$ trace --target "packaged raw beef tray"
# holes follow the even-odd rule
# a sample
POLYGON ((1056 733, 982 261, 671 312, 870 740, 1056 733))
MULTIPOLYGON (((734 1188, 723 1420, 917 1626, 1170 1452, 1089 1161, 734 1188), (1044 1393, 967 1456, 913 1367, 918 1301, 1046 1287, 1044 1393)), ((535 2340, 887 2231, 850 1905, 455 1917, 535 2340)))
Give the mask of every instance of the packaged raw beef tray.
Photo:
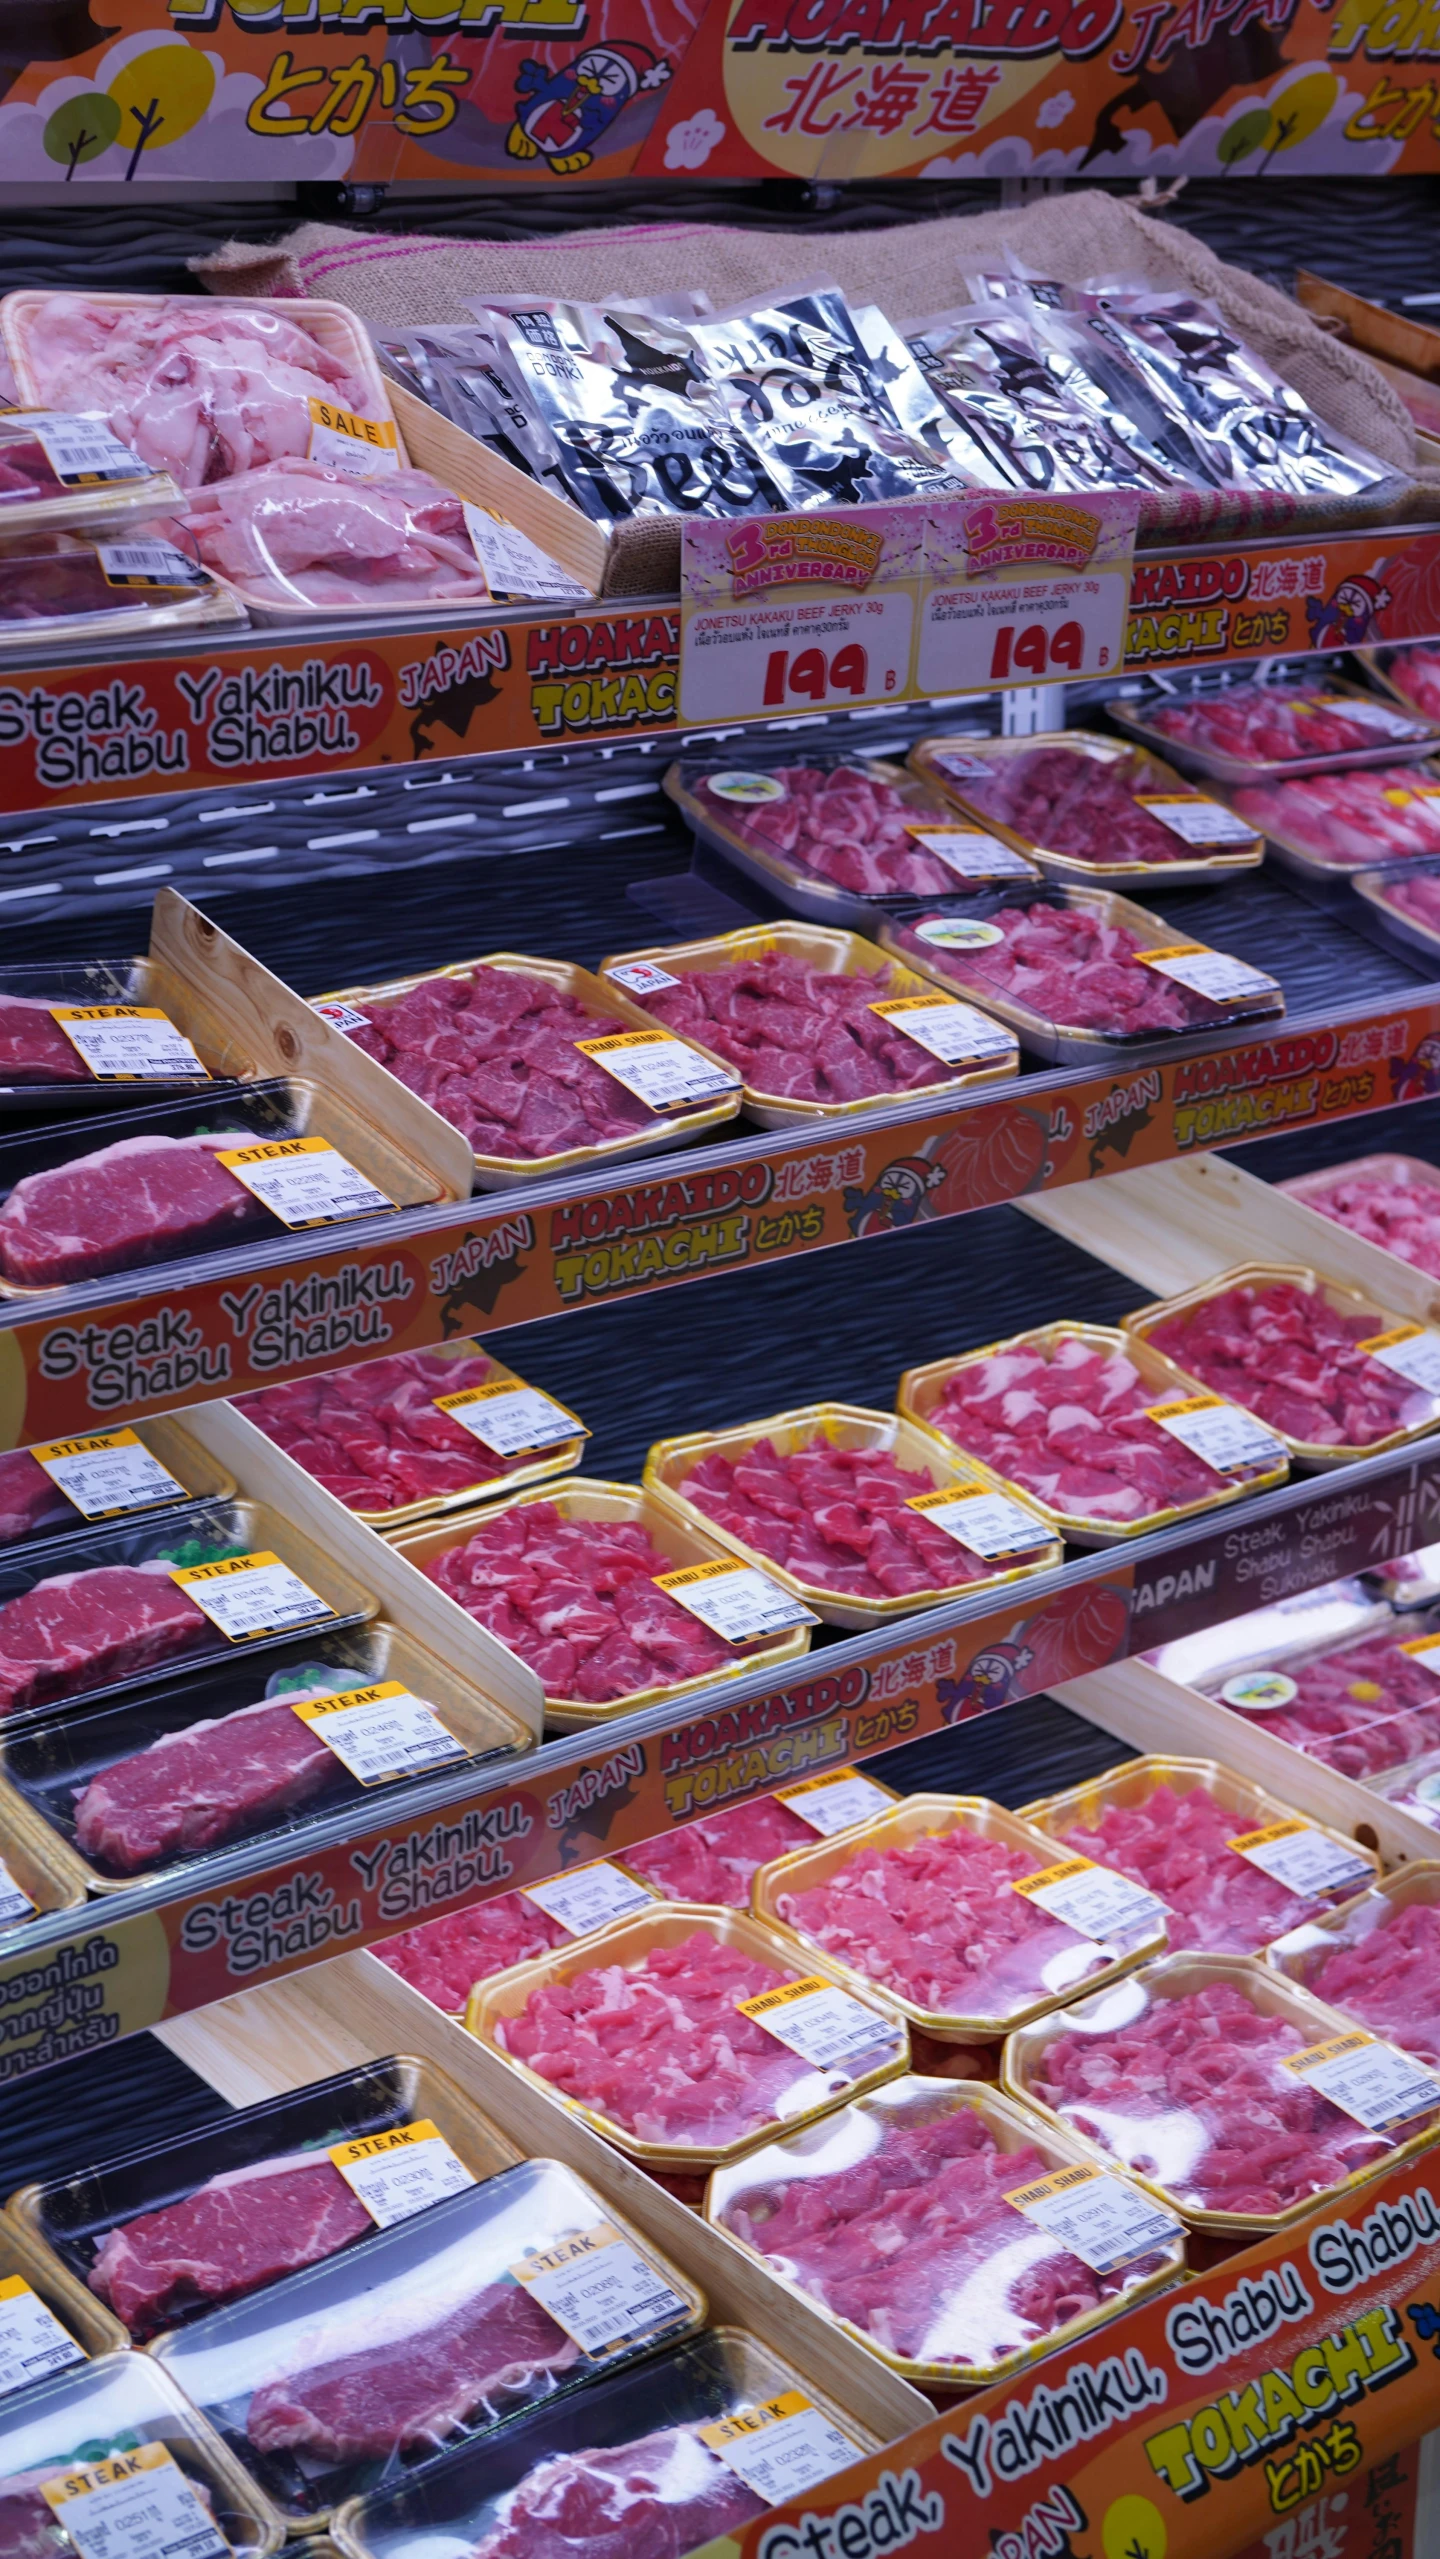
POLYGON ((877 2439, 767 2345, 738 2328, 716 2328, 647 2362, 641 2370, 602 2380, 455 2453, 415 2482, 348 2503, 335 2520, 335 2540, 348 2559, 422 2559, 422 2553, 463 2549, 479 2559, 675 2559, 741 2527, 877 2448, 877 2439))
POLYGON ((0 1453, 0 1552, 7 1562, 68 1543, 110 1522, 163 1512, 169 1516, 235 1492, 235 1480, 171 1415, 138 1423, 84 1432, 67 1439, 0 1453))
POLYGON ((446 2449, 555 2394, 570 2391, 698 2327, 706 2309, 701 2294, 570 2171, 552 2160, 525 2160, 487 2177, 252 2297, 208 2313, 153 2343, 151 2354, 221 2434, 273 2512, 293 2530, 314 2529, 345 2499, 397 2480, 446 2449), (600 2251, 620 2252, 600 2269, 600 2251))
POLYGON ((617 1711, 682 1695, 740 1671, 795 1659, 807 1649, 813 1616, 770 1576, 738 1578, 723 1540, 697 1533, 672 1505, 643 1488, 577 1477, 492 1505, 480 1519, 412 1528, 394 1541, 411 1562, 536 1672, 545 1687, 547 1720, 563 1731, 606 1720, 617 1711))
POLYGON ((69 2177, 24 2188, 9 2201, 7 2214, 46 2263, 83 2287, 100 2312, 138 2343, 272 2285, 516 2163, 521 2153, 430 2063, 388 2056, 233 2112, 204 2130, 115 2154, 69 2177))
POLYGON ((155 1002, 144 961, 92 961, 52 967, 22 966, 0 970, 0 1112, 94 1110, 111 1103, 125 1105, 202 1086, 211 1079, 206 1058, 155 1002))
POLYGON ((191 493, 184 511, 175 520, 211 577, 258 623, 288 622, 316 613, 349 618, 422 612, 428 617, 489 602, 492 592, 471 534, 464 501, 426 471, 402 464, 365 479, 319 460, 292 458, 263 465, 191 493))
POLYGON ((781 1127, 836 1114, 854 1117, 913 1093, 931 1099, 1018 1071, 1018 1042, 992 1015, 936 991, 934 985, 856 934, 782 922, 606 960, 602 971, 666 1028, 713 1052, 742 1075, 744 1110, 763 1127, 781 1127))
POLYGON ((863 1628, 908 1613, 983 1582, 1008 1580, 1058 1564, 1060 1544, 1038 1510, 1002 1490, 987 1472, 958 1459, 934 1433, 904 1418, 837 1404, 817 1404, 752 1424, 655 1443, 647 1458, 646 1479, 698 1527, 719 1533, 733 1551, 751 1558, 830 1623, 863 1628))
POLYGON ((1440 950, 1440 861, 1432 858, 1417 861, 1404 869, 1362 869, 1350 874, 1350 886, 1364 903, 1383 940, 1397 946, 1409 960, 1418 952, 1430 962, 1440 950))
POLYGON ((0 538, 12 544, 32 534, 52 530, 85 531, 108 538, 106 548, 122 545, 132 528, 143 528, 146 517, 169 515, 180 502, 180 491, 169 471, 144 461, 103 425, 62 411, 42 410, 37 414, 0 415, 0 538))
POLYGON ((819 924, 865 926, 885 903, 897 898, 944 894, 971 880, 1036 880, 1036 868, 1008 839, 960 816, 942 793, 895 763, 819 755, 810 761, 763 770, 683 761, 668 768, 664 785, 702 842, 775 894, 797 915, 819 924))
POLYGON ((171 526, 173 537, 158 538, 153 528, 115 543, 64 531, 37 532, 0 549, 0 656, 66 642, 145 642, 170 634, 234 628, 246 620, 242 607, 209 573, 178 523, 171 526))
POLYGON ((1158 757, 1135 745, 1073 729, 1031 739, 923 739, 910 751, 910 764, 972 821, 993 830, 1052 878, 1109 883, 1150 878, 1167 887, 1224 877, 1260 863, 1263 837, 1250 821, 1216 798, 1204 794, 1158 757))
POLYGON ((86 1897, 87 1879, 82 1863, 30 1816, 0 1780, 0 1931, 8 1938, 53 1911, 78 1909, 86 1897))
POLYGON ((898 2008, 908 2021, 935 2038, 996 2037, 1092 1981, 1100 1982, 1164 1949, 1165 1914, 1154 1896, 1116 1875, 1089 1871, 1057 1879, 1052 1844, 1038 1831, 985 1799, 919 1794, 876 1816, 857 1832, 799 1849, 760 1872, 751 1891, 756 1913, 898 2008))
POLYGON ((1440 1172, 1419 1157, 1379 1153, 1289 1179, 1276 1187, 1309 1209, 1433 1278, 1440 1279, 1440 1172))
POLYGON ((215 2432, 162 2371, 142 2355, 108 2352, 0 2400, 0 2527, 11 2559, 69 2559, 81 2542, 65 2520, 73 2497, 86 2499, 85 2532, 92 2549, 133 2547, 139 2536, 155 2535, 153 2546, 192 2554, 192 2559, 224 2559, 227 2550, 251 2559, 268 2559, 284 2541, 279 2520, 215 2432))
POLYGON ((238 1400, 242 1413, 348 1508, 376 1526, 398 1527, 485 1495, 569 1470, 580 1460, 587 1428, 572 1411, 524 1381, 472 1339, 394 1354, 263 1388, 238 1400))
POLYGON ((617 1924, 590 1945, 544 1957, 477 1986, 467 2008, 468 2029, 513 2066, 574 2109, 625 2153, 653 2167, 698 2168, 741 2155, 781 2125, 807 2120, 908 2066, 907 2030, 893 2008, 852 1987, 833 1965, 805 1958, 788 1938, 740 1912, 675 1903, 617 1924))
POLYGON ((1302 1925, 1267 1949, 1266 1962, 1343 2016, 1410 2053, 1432 2070, 1440 2071, 1440 1863, 1416 1859, 1381 1878, 1338 1909, 1302 1925))
POLYGON ((1116 1329, 1062 1321, 964 1355, 907 1371, 899 1383, 898 1408, 1022 1491, 1062 1536, 1079 1545, 1096 1545, 1141 1533, 1285 1480, 1289 1451, 1241 1408, 1215 1398, 1199 1398, 1168 1360, 1116 1329))
POLYGON ((1286 866, 1316 879, 1338 879, 1379 868, 1388 869, 1440 851, 1440 765, 1431 760, 1243 786, 1232 793, 1234 807, 1267 841, 1286 866))
POLYGON ((0 1804, 17 1797, 79 1861, 92 1891, 120 1890, 242 1842, 256 1843, 411 1779, 530 1748, 528 1729, 459 1674, 388 1624, 378 1623, 348 1635, 288 1642, 279 1654, 206 1663, 180 1677, 148 1684, 91 1711, 27 1717, 6 1746, 0 1804))
POLYGON ((1418 642, 1398 647, 1364 650, 1358 653, 1361 662, 1397 701, 1410 707, 1429 720, 1440 720, 1440 649, 1428 642, 1418 642))
POLYGON ((1287 1445, 1294 1463, 1318 1469, 1404 1443, 1433 1429, 1440 1418, 1440 1335, 1389 1313, 1354 1290, 1298 1266, 1250 1264, 1237 1267, 1179 1296, 1150 1305, 1124 1317, 1124 1330, 1164 1353, 1195 1384, 1244 1407, 1287 1445))
POLYGON ((1197 1672, 1192 1682, 1255 1728, 1354 1780, 1364 1781, 1440 1747, 1440 1629, 1425 1614, 1407 1612, 1347 1641, 1305 1652, 1259 1645, 1244 1665, 1221 1664, 1211 1673, 1197 1672))
POLYGON ((130 2342, 120 2321, 84 2284, 68 2272, 8 2209, 0 2219, 0 2283, 4 2283, 3 2354, 0 2358, 0 2404, 53 2375, 80 2366, 87 2356, 110 2355, 130 2342))
POLYGON ((1217 1763, 1151 1755, 1124 1764, 1095 1779, 1027 1808, 1027 1818, 1063 1848, 1125 1874, 1164 1905, 1169 1950, 1247 1955, 1368 1885, 1379 1868, 1375 1853, 1304 1817, 1217 1763))
POLYGON ((452 1912, 445 1912, 406 1931, 373 1944, 367 1951, 413 1988, 451 2015, 462 2016, 471 1990, 479 1982, 569 1942, 567 1931, 529 1896, 515 1890, 452 1912))
POLYGON ((1279 982, 1250 963, 1192 941, 1181 928, 1106 890, 1055 885, 1044 889, 984 893, 938 905, 897 907, 878 927, 881 942, 946 989, 974 997, 1011 1026, 1025 1051, 1044 1063, 1083 1063, 1189 1034, 1278 1017, 1285 1009, 1279 982))
POLYGON ((1089 2149, 1038 2120, 996 2090, 907 2076, 712 2175, 705 2214, 904 2376, 921 2384, 983 2387, 1078 2337, 1171 2279, 1184 2262, 1183 2225, 1141 2188, 1097 2170, 1089 2149), (1086 2206, 1115 2212, 1112 2226, 1091 2222, 1086 2206), (1083 2174, 1055 2193, 1056 2174, 1083 2174))
POLYGON ((304 1627, 327 1633, 375 1614, 374 1598, 289 1523, 255 1503, 237 1501, 188 1512, 173 1522, 102 1530, 55 1553, 0 1566, 0 1716, 8 1721, 62 1701, 79 1701, 244 1645, 263 1649, 304 1627))
POLYGON ((318 1087, 294 1079, 225 1088, 212 1102, 179 1101, 50 1131, 0 1139, 0 1295, 12 1297, 96 1280, 121 1271, 193 1260, 226 1247, 272 1242, 288 1233, 383 1216, 448 1196, 441 1181, 318 1087))
POLYGON ((1138 700, 1113 699, 1106 708, 1118 725, 1186 768, 1222 781, 1243 783, 1271 776, 1361 767, 1428 752, 1440 737, 1436 719, 1415 714, 1339 678, 1286 678, 1283 672, 1263 680, 1205 681, 1191 686, 1169 681, 1143 691, 1138 700))
POLYGON ((1347 2036, 1337 2013, 1253 1959, 1176 1953, 1105 1992, 1019 2030, 1007 2043, 1002 2081, 1008 2092, 1086 2138, 1160 2195, 1197 2230, 1257 2233, 1278 2228, 1358 2179, 1374 2174, 1433 2131, 1440 2105, 1440 2080, 1393 2046, 1347 2036))
POLYGON ((894 1791, 858 1768, 832 1768, 817 1776, 698 1821, 690 1821, 622 1852, 622 1863, 664 1898, 749 1909, 754 1874, 779 1856, 872 1818, 895 1800, 894 1791))
POLYGON ((1411 1818, 1435 1831, 1440 1831, 1440 1751, 1431 1751, 1393 1770, 1389 1770, 1365 1781, 1371 1792, 1411 1818))
POLYGON ((700 1133, 734 1116, 740 1105, 739 1074, 653 1024, 621 988, 573 965, 504 952, 381 986, 352 987, 318 1000, 354 1041, 468 1138, 479 1188, 505 1187, 592 1161, 645 1153, 700 1133))

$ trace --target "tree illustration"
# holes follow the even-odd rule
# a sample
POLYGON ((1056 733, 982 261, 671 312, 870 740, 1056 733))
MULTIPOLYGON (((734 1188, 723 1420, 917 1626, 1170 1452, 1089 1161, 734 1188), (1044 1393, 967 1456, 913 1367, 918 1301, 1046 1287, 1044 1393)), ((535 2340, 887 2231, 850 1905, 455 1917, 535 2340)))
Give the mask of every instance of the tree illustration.
POLYGON ((65 166, 67 183, 72 180, 77 166, 98 156, 119 137, 121 111, 112 96, 94 90, 73 96, 54 111, 43 128, 42 145, 48 157, 65 166))
POLYGON ((1255 175, 1263 175, 1271 160, 1279 153, 1295 147, 1320 129, 1339 96, 1339 80, 1330 70, 1317 70, 1294 81, 1274 101, 1271 108, 1272 131, 1267 136, 1265 154, 1255 175))
POLYGON ((208 56, 183 44, 159 45, 127 62, 111 81, 108 96, 119 112, 120 139, 132 147, 125 174, 127 182, 135 177, 142 153, 171 144, 193 128, 204 116, 213 98, 216 78, 208 56))
POLYGON ((1217 146, 1217 157, 1223 169, 1228 168, 1266 146, 1271 134, 1271 117, 1269 107, 1258 105, 1230 122, 1221 134, 1217 146))

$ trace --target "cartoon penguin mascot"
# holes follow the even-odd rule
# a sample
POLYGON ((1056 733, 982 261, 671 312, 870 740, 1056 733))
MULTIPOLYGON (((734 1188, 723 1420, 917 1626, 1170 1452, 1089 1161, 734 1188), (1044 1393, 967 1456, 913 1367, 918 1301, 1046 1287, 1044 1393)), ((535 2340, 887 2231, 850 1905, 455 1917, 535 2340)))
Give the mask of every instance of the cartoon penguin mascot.
POLYGON ((555 174, 571 174, 591 165, 596 144, 622 110, 638 93, 661 89, 670 77, 670 66, 637 42, 617 41, 592 46, 553 73, 530 58, 520 64, 516 85, 517 116, 507 138, 507 154, 523 161, 544 155, 555 174))

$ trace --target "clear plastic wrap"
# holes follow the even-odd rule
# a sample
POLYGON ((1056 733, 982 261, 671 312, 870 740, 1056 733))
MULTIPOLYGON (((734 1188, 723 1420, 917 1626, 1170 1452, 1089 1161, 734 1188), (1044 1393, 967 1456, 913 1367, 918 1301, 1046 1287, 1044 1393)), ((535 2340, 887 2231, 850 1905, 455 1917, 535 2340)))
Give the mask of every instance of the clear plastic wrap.
POLYGON ((1002 2035, 1016 2023, 1164 1948, 1164 1912, 1150 1899, 1104 1877, 1097 1880, 1115 1915, 1084 1928, 1055 1914, 1048 1876, 1058 1863, 1046 1837, 985 1799, 918 1794, 838 1840, 809 1845, 761 1872, 752 1890, 755 1909, 897 2008, 924 2032, 942 2039, 1002 2035))
POLYGON ((335 2148, 419 2128, 434 2132, 472 2182, 514 2165, 520 2154, 431 2063, 388 2056, 232 2112, 218 2124, 116 2154, 78 2173, 24 2188, 7 2205, 8 2216, 52 2265, 138 2342, 162 2330, 171 2330, 332 2257, 374 2233, 378 2222, 330 2156, 335 2148))
POLYGON ((7 1563, 28 1558, 39 1549, 66 1546, 101 1526, 139 1515, 173 1517, 184 1509, 235 1493, 235 1481, 174 1417, 83 1432, 78 1437, 0 1452, 0 1557, 7 1563))
POLYGON ((213 2430, 157 2367, 143 2356, 118 2352, 104 2355, 0 2402, 0 2503, 5 2548, 11 2559, 73 2559, 78 2547, 87 2559, 127 2547, 138 2522, 142 2533, 160 2526, 154 2546, 187 2551, 193 2559, 222 2559, 227 2549, 248 2559, 268 2559, 283 2543, 283 2527, 213 2430), (69 2494, 58 2513, 43 2493, 63 2482, 94 2502, 83 2538, 68 2528, 75 2515, 69 2494), (136 2517, 134 2484, 104 2476, 105 2465, 124 2454, 132 2466, 138 2453, 144 2465, 138 2502, 152 2506, 148 2516, 136 2517))
POLYGON ((152 468, 96 422, 43 410, 0 415, 0 531, 7 537, 48 529, 113 531, 146 517, 166 513, 179 500, 179 489, 168 471, 152 468))
POLYGON ((1408 959, 1417 949, 1430 962, 1440 950, 1440 865, 1430 859, 1416 859, 1408 870, 1355 871, 1350 874, 1350 885, 1372 910, 1383 939, 1398 945, 1408 959))
POLYGON ((1440 854, 1440 762, 1392 764, 1242 787, 1232 793, 1233 805, 1248 825, 1267 838, 1288 865, 1316 877, 1344 877, 1440 854))
POLYGON ((1404 747, 1422 755, 1436 739, 1436 725, 1337 678, 1242 677, 1227 682, 1208 679, 1189 687, 1170 681, 1134 702, 1119 698, 1106 707, 1125 729, 1185 766, 1223 781, 1245 783, 1269 776, 1337 769, 1385 761, 1404 747))
POLYGON ((1262 829, 1212 796, 1206 795, 1145 748, 1075 730, 1055 732, 1040 739, 922 740, 911 750, 911 764, 972 818, 1012 842, 1049 876, 1110 884, 1153 876, 1159 886, 1173 886, 1257 866, 1263 854, 1262 829))
POLYGON ((1275 1661, 1259 1648, 1250 1663, 1215 1684, 1207 1679, 1196 1682, 1266 1733, 1354 1780, 1368 1780, 1440 1746, 1440 1640, 1427 1650, 1426 1618, 1409 1615, 1349 1642, 1300 1656, 1286 1650, 1275 1661))
POLYGON ((409 1985, 449 2014, 462 2016, 474 1985, 570 1942, 567 1932, 523 1892, 516 1891, 443 1914, 372 1946, 370 1952, 409 1985))
POLYGON ((211 1080, 204 1057, 155 1002, 148 961, 89 961, 0 969, 0 1110, 69 1107, 92 1110, 109 1101, 120 1103, 205 1085, 211 1080))
POLYGON ((1250 1959, 1176 1954, 1105 1992, 1020 2031, 1007 2046, 1003 2084, 1021 2100, 1040 2105, 1139 2177, 1199 2228, 1257 2232, 1292 2220, 1354 2178, 1372 2174, 1433 2129, 1440 2088, 1411 2063, 1399 2071, 1396 2101, 1405 2111, 1388 2128, 1374 2129, 1328 2097, 1308 2074, 1310 2058, 1336 2038, 1335 2013, 1250 1959), (1308 2067, 1293 2071, 1286 2063, 1303 2054, 1308 2067))
POLYGON ((1399 700, 1413 705, 1428 720, 1440 720, 1440 649, 1428 640, 1374 653, 1372 660, 1368 652, 1361 663, 1372 663, 1386 686, 1399 700))
POLYGON ((13 652, 53 641, 151 637, 175 630, 233 625, 244 619, 237 603, 216 583, 178 520, 109 543, 95 536, 65 531, 38 531, 4 542, 4 523, 0 517, 0 652, 13 652))
POLYGON ((1061 1535, 1083 1545, 1138 1534, 1282 1480, 1289 1466, 1283 1449, 1230 1406, 1209 1407, 1203 1415, 1174 1408, 1191 1403, 1186 1382, 1157 1354, 1112 1328, 1062 1322, 905 1373, 897 1406, 1014 1485, 1041 1507, 1061 1535), (1157 1407, 1178 1422, 1178 1431, 1153 1418, 1157 1407))
POLYGON ((441 2449, 551 2395, 579 2385, 698 2326, 704 2300, 681 2274, 619 2221, 571 2171, 551 2160, 525 2160, 344 2251, 340 2256, 161 2338, 150 2351, 217 2429, 290 2529, 310 2530, 346 2497, 391 2483, 441 2449), (619 2288, 605 2315, 575 2300, 565 2280, 569 2266, 605 2246, 625 2251, 619 2288))
POLYGON ((1376 1154, 1292 1179, 1279 1185, 1282 1191, 1371 1245, 1440 1280, 1440 1172, 1420 1157, 1376 1154))
POLYGON ((741 1913, 679 1903, 617 1923, 589 1947, 552 1955, 476 1987, 466 2012, 469 2031, 577 2110, 619 2148, 649 2164, 686 2169, 738 2156, 781 2123, 806 2121, 845 2097, 896 2075, 909 2059, 905 2027, 892 2011, 850 1986, 826 1963, 806 1962, 785 1937, 741 1913))
POLYGON ((1089 2165, 1086 2152, 989 2088, 909 2075, 712 2175, 706 2215, 906 2376, 920 2383, 984 2386, 1039 2354, 1056 2350, 1173 2275, 1184 2262, 1180 2228, 1139 2189, 1106 2179, 1129 2226, 1128 2253, 1098 2267, 1014 2201, 1061 2172, 1089 2165))
POLYGON ((623 1852, 622 1863, 662 1898, 741 1909, 750 1908, 752 1882, 758 1871, 778 1858, 879 1811, 892 1791, 867 1775, 844 1769, 802 1782, 793 1791, 801 1801, 814 1806, 809 1819, 781 1795, 764 1795, 709 1817, 672 1828, 623 1852))
POLYGON ((351 615, 487 603, 491 592, 468 528, 462 500, 422 470, 404 465, 369 478, 298 457, 231 476, 192 494, 182 524, 206 568, 245 606, 262 614, 318 612, 351 615))
POLYGON ((1440 2070, 1440 1862, 1410 1861, 1335 1911, 1296 1929, 1267 1950, 1267 1963, 1345 2017, 1412 2054, 1431 2069, 1440 2070))

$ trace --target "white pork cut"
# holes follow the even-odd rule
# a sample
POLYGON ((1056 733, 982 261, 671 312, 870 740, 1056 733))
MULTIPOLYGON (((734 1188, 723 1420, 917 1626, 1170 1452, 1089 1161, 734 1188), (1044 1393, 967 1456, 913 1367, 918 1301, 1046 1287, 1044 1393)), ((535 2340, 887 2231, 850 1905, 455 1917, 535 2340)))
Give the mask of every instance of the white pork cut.
POLYGON ((195 493, 183 526, 193 535, 206 566, 231 582, 245 602, 280 609, 334 609, 483 599, 490 592, 466 529, 462 503, 426 473, 406 467, 363 481, 301 458, 254 469, 195 493))

